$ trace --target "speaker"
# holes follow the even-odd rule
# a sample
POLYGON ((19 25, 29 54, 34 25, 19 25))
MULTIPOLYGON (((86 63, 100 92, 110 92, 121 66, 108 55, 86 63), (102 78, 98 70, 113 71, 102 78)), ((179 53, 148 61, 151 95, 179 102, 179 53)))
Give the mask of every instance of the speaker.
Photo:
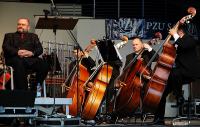
POLYGON ((194 101, 188 103, 188 101, 185 101, 183 105, 181 105, 179 109, 179 114, 182 116, 192 115, 191 116, 195 115, 195 105, 194 101))
POLYGON ((0 106, 7 107, 33 107, 34 105, 36 93, 31 91, 21 90, 0 90, 0 106))
POLYGON ((200 99, 200 94, 199 89, 200 91, 200 79, 196 79, 193 83, 192 81, 191 90, 191 95, 192 99, 200 99))

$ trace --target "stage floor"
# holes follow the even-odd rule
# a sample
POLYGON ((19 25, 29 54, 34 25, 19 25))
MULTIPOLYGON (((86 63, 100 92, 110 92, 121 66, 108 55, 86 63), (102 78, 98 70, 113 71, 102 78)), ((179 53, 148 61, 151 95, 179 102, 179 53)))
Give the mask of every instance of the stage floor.
MULTIPOLYGON (((97 126, 102 127, 100 126, 107 127, 116 127, 129 126, 133 127, 140 126, 153 126, 151 127, 158 126, 162 127, 171 126, 200 126, 200 117, 191 117, 190 119, 182 117, 182 118, 180 117, 176 118, 165 118, 165 125, 158 125, 152 124, 153 118, 147 118, 143 123, 140 118, 134 119, 136 118, 128 118, 117 120, 119 121, 115 124, 107 124, 105 123, 97 124, 94 126, 97 126)), ((89 126, 87 125, 91 126, 89 124, 85 125, 86 124, 82 124, 79 126, 89 126)))
MULTIPOLYGON (((158 125, 152 124, 152 122, 153 118, 146 118, 146 119, 143 123, 140 118, 134 119, 136 118, 131 118, 119 119, 117 123, 115 124, 109 124, 104 122, 96 124, 92 123, 93 122, 89 123, 89 121, 87 124, 82 121, 84 120, 81 120, 80 125, 71 125, 73 124, 63 125, 62 127, 85 127, 89 126, 106 127, 123 127, 128 126, 132 127, 143 126, 153 127, 157 126, 161 127, 174 126, 192 126, 197 127, 195 126, 200 126, 200 117, 192 117, 189 119, 185 118, 181 119, 176 118, 176 121, 175 118, 165 118, 165 125, 158 125)), ((48 124, 40 125, 34 125, 36 124, 28 125, 24 125, 22 121, 21 123, 22 124, 17 127, 61 127, 61 126, 61 125, 48 124)), ((0 124, 0 127, 10 127, 10 124, 9 126, 4 124, 0 124)))

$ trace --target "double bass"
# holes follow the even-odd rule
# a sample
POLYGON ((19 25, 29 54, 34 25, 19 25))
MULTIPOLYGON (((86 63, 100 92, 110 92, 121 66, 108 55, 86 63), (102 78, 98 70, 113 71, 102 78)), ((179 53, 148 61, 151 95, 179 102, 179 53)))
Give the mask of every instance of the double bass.
MULTIPOLYGON (((107 63, 103 63, 102 61, 102 66, 100 70, 94 80, 93 85, 90 90, 86 100, 85 103, 84 108, 82 114, 82 118, 86 120, 90 120, 94 119, 99 108, 101 104, 106 91, 107 85, 109 84, 112 74, 113 68, 107 63)), ((124 36, 122 38, 122 42, 121 42, 114 46, 119 49, 123 47, 128 41, 128 37, 124 36)))
POLYGON ((95 117, 101 103, 103 99, 107 86, 108 85, 112 75, 112 70, 113 68, 108 64, 104 64, 101 68, 98 74, 95 78, 93 85, 89 91, 89 93, 86 100, 85 99, 85 104, 82 113, 82 118, 86 120, 91 120, 95 117))
MULTIPOLYGON (((176 50, 174 46, 170 42, 171 35, 169 34, 165 40, 160 46, 159 49, 163 48, 162 49, 162 51, 158 58, 156 66, 155 66, 151 76, 151 78, 147 84, 144 91, 143 106, 143 110, 146 111, 155 111, 159 104, 162 96, 165 89, 166 85, 169 75, 174 63, 176 55, 176 50)), ((186 16, 185 16, 174 25, 173 29, 177 29, 179 25, 183 22, 179 22, 182 21, 184 21, 185 22, 194 17, 196 13, 196 11, 188 10, 188 11, 190 14, 186 16)), ((153 56, 152 59, 150 61, 151 63, 154 58, 153 56)), ((158 53, 159 50, 158 49, 156 53, 158 53)))
MULTIPOLYGON (((78 73, 74 73, 71 80, 70 87, 68 88, 68 92, 66 97, 68 98, 72 98, 72 103, 73 104, 69 105, 69 114, 73 116, 77 116, 81 111, 81 109, 85 99, 85 87, 84 85, 85 83, 88 79, 90 75, 90 74, 87 69, 87 68, 83 66, 80 62, 82 58, 85 54, 80 52, 82 54, 78 54, 82 56, 79 60, 78 65, 78 73)), ((88 52, 92 50, 91 49, 96 45, 91 42, 91 44, 87 46, 87 47, 84 51, 84 52, 88 52)), ((74 70, 73 68, 72 72, 74 70)), ((74 72, 76 72, 75 70, 74 72)))
MULTIPOLYGON (((122 84, 114 101, 115 101, 114 107, 114 111, 118 116, 123 117, 128 115, 136 111, 140 104, 141 95, 141 91, 143 82, 142 77, 140 77, 140 74, 143 73, 146 77, 149 76, 150 76, 150 70, 147 68, 145 68, 145 63, 144 63, 142 58, 140 58, 141 55, 145 49, 143 47, 143 50, 137 55, 135 57, 125 68, 117 81, 118 84, 122 84)), ((148 42, 147 42, 149 45, 157 43, 158 39, 161 39, 161 33, 158 37, 154 38, 148 42)))

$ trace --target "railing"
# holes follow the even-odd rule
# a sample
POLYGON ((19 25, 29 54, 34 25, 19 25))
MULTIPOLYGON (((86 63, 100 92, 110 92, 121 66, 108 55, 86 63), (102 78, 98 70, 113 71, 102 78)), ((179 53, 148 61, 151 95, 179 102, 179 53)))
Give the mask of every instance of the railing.
MULTIPOLYGON (((82 14, 82 6, 78 4, 56 4, 56 8, 60 15, 63 16, 81 16, 82 14)), ((51 9, 51 13, 52 15, 56 15, 57 12, 52 8, 51 9)))

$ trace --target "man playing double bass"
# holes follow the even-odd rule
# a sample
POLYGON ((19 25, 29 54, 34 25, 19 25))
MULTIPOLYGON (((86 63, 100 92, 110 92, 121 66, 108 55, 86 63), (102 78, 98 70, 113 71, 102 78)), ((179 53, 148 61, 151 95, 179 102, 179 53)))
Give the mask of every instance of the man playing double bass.
MULTIPOLYGON (((80 48, 75 48, 75 50, 73 52, 76 57, 80 60, 81 65, 82 65, 86 68, 89 73, 89 74, 93 74, 94 73, 92 72, 96 70, 92 69, 96 66, 95 61, 90 57, 88 53, 89 53, 88 50, 91 50, 92 47, 96 46, 96 40, 91 40, 91 45, 87 46, 87 47, 84 51, 80 51, 80 48)), ((107 91, 106 95, 107 97, 106 99, 109 103, 109 101, 112 96, 114 91, 113 92, 114 87, 113 89, 114 81, 115 77, 117 77, 120 71, 120 67, 122 64, 123 63, 119 60, 115 61, 110 61, 108 62, 113 69, 112 70, 112 76, 109 83, 106 91, 107 91)), ((90 88, 94 86, 95 85, 93 81, 95 80, 93 76, 86 85, 87 86, 90 88)), ((70 64, 70 68, 73 68, 74 65, 76 65, 76 61, 75 61, 70 64)), ((66 84, 69 84, 70 83, 68 80, 66 84)), ((87 112, 87 108, 86 111, 84 110, 85 108, 82 110, 86 112, 87 112)), ((74 70, 70 70, 70 72, 72 71, 74 70)), ((87 75, 83 75, 84 77, 87 75)), ((97 75, 99 73, 98 71, 97 75)), ((67 78, 70 79, 72 78, 67 78)), ((77 114, 72 114, 75 115, 77 114)), ((108 102, 107 104, 109 104, 108 102)))
POLYGON ((149 44, 145 43, 143 43, 141 39, 138 37, 134 37, 132 41, 132 47, 134 52, 126 56, 125 68, 127 64, 128 66, 128 62, 129 64, 130 62, 135 56, 141 52, 142 52, 140 56, 142 59, 143 57, 144 62, 147 63, 148 63, 151 58, 154 54, 155 52, 149 44))
MULTIPOLYGON (((73 53, 74 57, 78 57, 78 59, 81 59, 80 63, 85 67, 86 67, 90 74, 91 72, 92 74, 92 68, 96 65, 94 60, 89 56, 88 52, 84 51, 82 51, 78 48, 80 47, 74 47, 73 53)), ((70 67, 69 66, 70 69, 69 71, 70 73, 76 64, 76 61, 74 61, 69 65, 70 67)))
POLYGON ((155 114, 154 123, 157 124, 164 124, 164 117, 165 111, 166 97, 167 97, 169 93, 173 91, 177 99, 177 105, 179 105, 183 104, 184 100, 182 93, 182 85, 188 83, 192 82, 195 79, 200 77, 200 63, 198 62, 196 48, 197 44, 195 39, 186 32, 186 25, 181 25, 176 29, 170 29, 169 32, 174 38, 175 42, 174 44, 176 48, 176 56, 175 63, 172 69, 168 78, 167 85, 164 92, 157 110, 155 114))
MULTIPOLYGON (((142 60, 142 66, 145 67, 147 63, 148 63, 155 53, 155 52, 151 46, 147 43, 143 43, 140 37, 134 37, 132 41, 132 45, 133 53, 131 53, 126 56, 126 60, 124 68, 122 73, 118 78, 116 83, 116 87, 120 88, 117 95, 115 99, 115 108, 113 113, 112 114, 112 122, 115 122, 117 116, 118 117, 125 117, 132 114, 135 110, 139 108, 140 101, 140 97, 142 97, 140 94, 142 89, 137 89, 136 86, 137 86, 134 80, 137 80, 137 76, 135 76, 135 70, 137 75, 139 71, 138 69, 141 67, 138 68, 138 60, 139 62, 141 58, 142 60)), ((148 76, 146 76, 142 74, 143 76, 142 80, 148 80, 148 76)), ((151 68, 151 63, 150 63, 146 70, 151 68)), ((157 59, 158 55, 156 55, 156 59, 155 60, 157 59)), ((151 39, 154 40, 156 39, 151 39)), ((151 42, 153 41, 148 41, 151 42)))

